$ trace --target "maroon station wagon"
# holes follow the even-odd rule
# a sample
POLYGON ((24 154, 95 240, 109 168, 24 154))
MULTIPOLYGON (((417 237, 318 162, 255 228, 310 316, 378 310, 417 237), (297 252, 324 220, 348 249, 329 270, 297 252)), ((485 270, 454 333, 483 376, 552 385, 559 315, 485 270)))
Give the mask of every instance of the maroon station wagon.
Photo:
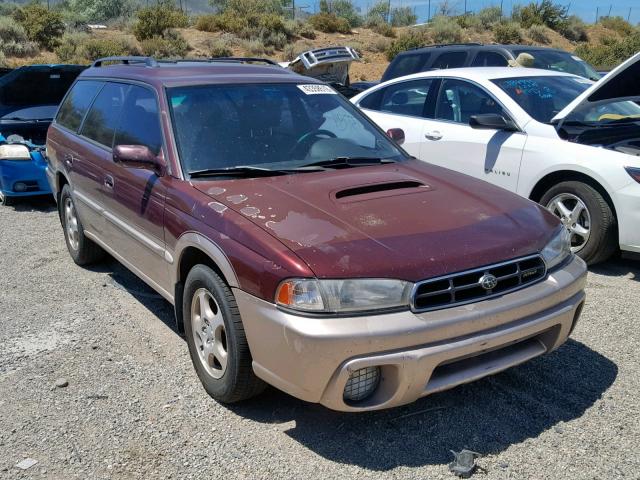
MULTIPOLYGON (((391 407, 492 374, 558 348, 573 330, 585 300, 586 265, 570 252, 567 233, 554 216, 532 202, 481 181, 410 158, 397 144, 329 86, 272 65, 251 64, 240 60, 163 62, 144 57, 101 59, 80 75, 61 105, 47 136, 48 177, 56 196, 69 253, 78 265, 90 264, 108 252, 173 304, 179 329, 184 331, 195 370, 209 395, 224 403, 250 398, 270 384, 298 398, 343 411, 364 411, 391 407)), ((401 142, 401 131, 392 135, 401 142)))

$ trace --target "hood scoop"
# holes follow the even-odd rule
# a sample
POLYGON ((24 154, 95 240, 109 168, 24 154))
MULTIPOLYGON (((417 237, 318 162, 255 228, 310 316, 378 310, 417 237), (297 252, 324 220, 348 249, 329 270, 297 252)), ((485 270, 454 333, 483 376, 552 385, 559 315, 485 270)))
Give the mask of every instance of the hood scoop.
POLYGON ((396 181, 363 185, 351 187, 333 192, 334 198, 341 202, 351 202, 360 201, 383 197, 417 193, 421 193, 432 189, 431 187, 418 181, 410 180, 404 180, 400 181, 396 181))

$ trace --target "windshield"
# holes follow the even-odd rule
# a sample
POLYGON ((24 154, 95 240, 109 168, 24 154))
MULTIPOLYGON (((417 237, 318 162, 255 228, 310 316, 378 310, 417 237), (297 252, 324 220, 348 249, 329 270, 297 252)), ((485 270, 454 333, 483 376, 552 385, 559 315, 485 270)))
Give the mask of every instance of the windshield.
POLYGON ((539 122, 550 123, 554 116, 567 106, 575 98, 592 85, 590 81, 581 78, 566 76, 530 76, 496 79, 491 81, 504 91, 522 108, 533 118, 539 122))
POLYGON ((207 85, 168 88, 168 95, 175 137, 182 165, 186 172, 198 172, 213 169, 226 169, 240 167, 257 167, 268 170, 293 169, 314 163, 345 157, 402 160, 406 155, 374 126, 349 102, 326 85, 269 84, 253 85, 207 85))
POLYGON ((513 53, 516 58, 523 53, 533 56, 533 63, 527 67, 544 69, 573 74, 595 81, 600 80, 600 76, 592 66, 577 56, 563 51, 551 50, 525 49, 514 50, 513 53))

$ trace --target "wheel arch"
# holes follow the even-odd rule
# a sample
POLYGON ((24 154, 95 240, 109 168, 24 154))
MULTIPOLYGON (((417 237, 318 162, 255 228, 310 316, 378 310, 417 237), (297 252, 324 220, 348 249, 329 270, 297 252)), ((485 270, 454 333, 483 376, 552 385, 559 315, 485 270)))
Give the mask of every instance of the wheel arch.
POLYGON ((67 178, 64 173, 57 171, 55 177, 55 184, 56 190, 54 193, 60 219, 62 223, 62 212, 60 204, 60 197, 62 192, 63 186, 71 184, 67 178))
POLYGON ((600 182, 588 174, 572 170, 559 170, 547 174, 536 183, 529 195, 529 199, 538 203, 546 191, 550 189, 554 185, 566 181, 578 181, 589 185, 601 194, 610 207, 617 221, 617 215, 616 208, 611 196, 600 182))
POLYGON ((189 272, 195 265, 202 264, 207 266, 217 273, 224 282, 230 287, 240 287, 234 268, 222 249, 213 242, 198 233, 190 232, 180 238, 176 246, 176 258, 174 272, 174 307, 178 332, 184 332, 182 310, 184 283, 189 272))

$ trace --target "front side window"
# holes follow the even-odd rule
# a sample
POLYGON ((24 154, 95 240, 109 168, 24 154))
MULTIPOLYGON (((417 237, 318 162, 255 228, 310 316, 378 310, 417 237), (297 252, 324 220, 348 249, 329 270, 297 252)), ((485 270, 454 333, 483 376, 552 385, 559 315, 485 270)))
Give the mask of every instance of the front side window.
POLYGON ((97 92, 99 91, 103 84, 102 82, 90 81, 86 81, 82 80, 77 82, 72 88, 59 109, 56 119, 57 123, 75 132, 79 128, 86 113, 97 92))
POLYGON ((418 53, 414 54, 408 54, 400 55, 390 64, 381 80, 383 82, 395 78, 423 71, 425 66, 429 60, 431 54, 427 53, 418 53))
POLYGON ((113 83, 106 83, 96 98, 89 111, 82 127, 81 135, 109 148, 112 147, 115 130, 119 120, 127 91, 129 86, 125 84, 113 83))
POLYGON ((505 56, 497 52, 487 51, 480 51, 476 56, 471 66, 478 67, 495 67, 508 66, 508 61, 505 56))
POLYGON ((479 114, 498 114, 508 117, 506 113, 493 97, 489 95, 486 91, 479 87, 466 81, 454 79, 444 79, 437 98, 436 112, 435 119, 451 121, 458 123, 468 124, 471 116, 479 114))
POLYGON ((445 69, 463 67, 467 57, 467 53, 463 51, 453 51, 440 54, 436 59, 431 67, 433 69, 445 69))
POLYGON ((114 145, 142 145, 148 147, 155 155, 159 155, 162 145, 162 136, 158 113, 158 105, 154 92, 146 88, 132 84, 128 89, 122 111, 122 115, 115 133, 114 145))
POLYGON ((597 81, 600 77, 596 70, 589 64, 580 58, 567 52, 554 50, 518 49, 513 51, 516 61, 521 54, 527 54, 533 58, 533 60, 529 59, 525 66, 573 74, 595 81, 597 81))
POLYGON ((592 85, 591 81, 582 78, 567 76, 533 76, 529 77, 517 77, 491 80, 495 84, 509 95, 530 116, 541 123, 550 123, 552 119, 574 99, 592 85))
POLYGON ((173 127, 182 165, 187 172, 248 166, 271 170, 298 168, 310 163, 344 157, 371 157, 398 160, 406 157, 348 101, 325 85, 270 84, 266 85, 207 85, 168 88, 167 92, 170 104, 173 127))

